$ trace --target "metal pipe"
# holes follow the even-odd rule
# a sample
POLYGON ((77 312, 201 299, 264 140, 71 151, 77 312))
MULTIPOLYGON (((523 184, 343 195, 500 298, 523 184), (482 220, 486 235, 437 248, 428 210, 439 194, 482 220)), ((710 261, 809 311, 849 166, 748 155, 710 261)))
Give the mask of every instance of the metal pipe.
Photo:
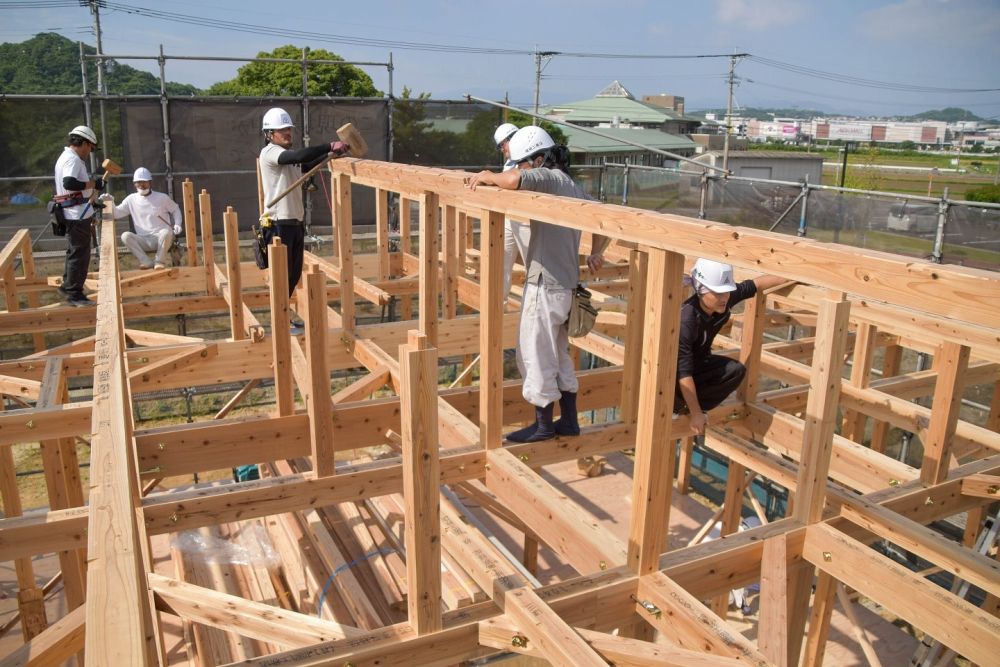
POLYGON ((806 237, 806 226, 807 216, 808 200, 810 189, 808 181, 808 174, 806 174, 803 184, 802 203, 799 225, 797 232, 797 236, 806 237))
POLYGON ((942 263, 943 259, 943 247, 945 228, 947 221, 949 207, 949 203, 947 199, 949 190, 946 185, 943 191, 938 211, 938 222, 932 254, 933 261, 937 263, 942 263))
POLYGON ((700 198, 698 218, 701 219, 706 219, 706 209, 708 190, 709 185, 708 174, 706 170, 703 170, 699 180, 700 194, 700 198))
POLYGON ((387 65, 389 85, 387 111, 387 133, 388 141, 387 160, 393 162, 393 147, 394 139, 393 120, 394 100, 393 77, 394 69, 392 53, 390 51, 388 65, 387 65))
POLYGON ((622 202, 623 207, 628 205, 628 192, 629 174, 629 170, 630 166, 627 158, 623 172, 623 179, 622 202))
POLYGON ((767 231, 773 231, 791 211, 803 197, 805 192, 807 192, 807 188, 804 188, 796 197, 793 201, 777 219, 767 231))
POLYGON ((172 175, 172 157, 168 105, 168 101, 166 89, 165 64, 165 60, 163 56, 163 45, 159 44, 160 56, 158 60, 159 65, 161 96, 160 94, 162 127, 163 134, 162 138, 164 153, 166 173, 167 193, 172 199, 174 196, 174 185, 172 175))
MULTIPOLYGON (((293 63, 298 64, 301 59, 277 58, 264 58, 254 57, 250 58, 209 56, 165 56, 166 59, 181 60, 211 61, 246 62, 293 63)), ((352 61, 313 59, 309 64, 333 65, 342 66, 346 65, 365 66, 385 66, 389 63, 362 61, 352 61)), ((88 54, 84 57, 88 59, 145 60, 156 60, 160 56, 128 55, 104 54, 100 56, 88 54)))

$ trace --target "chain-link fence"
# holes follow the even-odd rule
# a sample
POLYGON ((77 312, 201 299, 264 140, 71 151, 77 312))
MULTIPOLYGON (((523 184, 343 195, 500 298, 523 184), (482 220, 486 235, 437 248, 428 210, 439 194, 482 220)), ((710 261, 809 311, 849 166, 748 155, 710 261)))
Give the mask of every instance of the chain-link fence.
POLYGON ((881 192, 865 191, 807 184, 734 177, 725 178, 693 171, 608 163, 600 168, 600 196, 603 201, 731 224, 792 234, 864 248, 1000 271, 1000 205, 881 192))

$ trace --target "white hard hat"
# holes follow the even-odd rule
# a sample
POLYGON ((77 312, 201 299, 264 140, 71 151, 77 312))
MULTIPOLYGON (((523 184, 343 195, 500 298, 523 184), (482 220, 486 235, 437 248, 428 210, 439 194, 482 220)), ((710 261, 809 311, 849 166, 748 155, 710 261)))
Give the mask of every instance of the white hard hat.
POLYGON ((151 181, 153 180, 151 172, 147 168, 143 167, 140 167, 134 171, 133 182, 147 181, 151 181))
POLYGON ((295 126, 290 116, 283 108, 271 108, 264 114, 262 126, 262 130, 271 130, 282 129, 295 126))
POLYGON ((88 141, 96 147, 98 143, 97 140, 96 135, 90 127, 83 125, 79 125, 72 129, 69 134, 71 136, 77 136, 88 141))
POLYGON ((516 162, 521 162, 530 158, 539 152, 555 146, 554 142, 548 133, 540 127, 534 126, 528 126, 518 130, 511 138, 509 144, 510 159, 516 162))
POLYGON ((518 127, 511 123, 505 123, 496 128, 494 135, 494 141, 498 147, 505 141, 509 139, 518 131, 518 127))
POLYGON ((733 269, 732 265, 701 258, 696 261, 692 269, 691 276, 696 285, 700 285, 713 292, 720 293, 735 291, 736 287, 733 275, 733 269))

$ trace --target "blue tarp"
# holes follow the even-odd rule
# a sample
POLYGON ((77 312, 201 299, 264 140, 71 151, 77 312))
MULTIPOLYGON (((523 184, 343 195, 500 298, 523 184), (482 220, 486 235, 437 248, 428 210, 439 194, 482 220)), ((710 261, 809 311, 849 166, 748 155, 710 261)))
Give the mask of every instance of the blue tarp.
POLYGON ((40 200, 36 197, 32 195, 23 193, 18 193, 10 197, 10 203, 13 205, 27 205, 40 203, 40 200))

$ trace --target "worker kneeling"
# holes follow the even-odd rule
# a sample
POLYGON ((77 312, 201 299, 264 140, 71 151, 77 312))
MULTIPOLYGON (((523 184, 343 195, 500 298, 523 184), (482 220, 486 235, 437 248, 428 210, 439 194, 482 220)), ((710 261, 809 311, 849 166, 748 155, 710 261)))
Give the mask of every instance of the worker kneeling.
POLYGON ((140 269, 161 269, 166 267, 168 254, 176 235, 180 235, 182 228, 182 218, 179 206, 166 194, 151 190, 152 176, 148 169, 141 167, 134 172, 133 182, 137 191, 129 195, 115 208, 114 215, 116 220, 130 215, 135 231, 126 231, 121 236, 122 242, 138 260, 140 269), (151 261, 146 251, 155 251, 155 259, 151 261))

